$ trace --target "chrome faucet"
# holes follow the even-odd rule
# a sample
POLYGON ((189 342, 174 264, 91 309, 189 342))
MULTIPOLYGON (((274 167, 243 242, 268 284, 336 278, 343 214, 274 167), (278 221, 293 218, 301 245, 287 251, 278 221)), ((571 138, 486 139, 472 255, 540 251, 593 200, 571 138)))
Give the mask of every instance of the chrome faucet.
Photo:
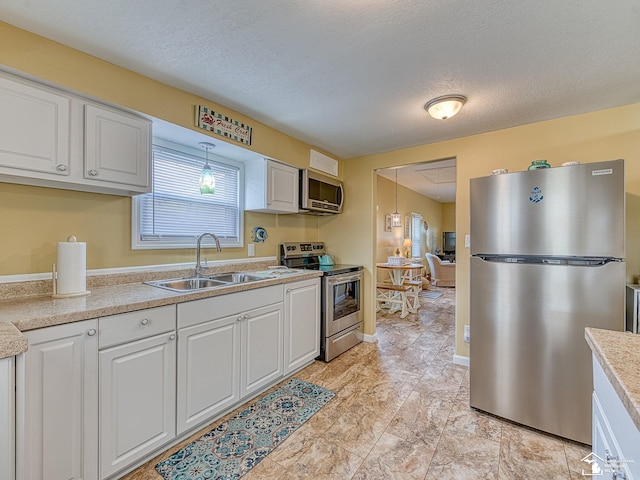
POLYGON ((217 251, 221 253, 221 248, 220 243, 218 238, 215 234, 211 233, 204 233, 198 237, 196 247, 196 257, 195 276, 198 277, 202 276, 203 268, 200 261, 201 255, 201 243, 202 239, 206 236, 210 236, 215 242, 217 251))

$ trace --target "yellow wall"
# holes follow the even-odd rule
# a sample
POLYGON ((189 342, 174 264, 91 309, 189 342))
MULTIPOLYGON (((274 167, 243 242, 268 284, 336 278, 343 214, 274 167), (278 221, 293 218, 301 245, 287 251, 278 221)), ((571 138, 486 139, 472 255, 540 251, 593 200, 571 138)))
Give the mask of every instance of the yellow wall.
MULTIPOLYGON (((637 240, 640 227, 640 120, 640 103, 626 106, 517 127, 464 138, 348 160, 344 164, 344 176, 351 195, 356 195, 360 202, 346 215, 338 216, 326 231, 333 238, 343 240, 340 244, 344 255, 348 255, 350 263, 360 263, 366 266, 365 288, 372 293, 372 267, 376 260, 375 232, 377 224, 375 212, 376 194, 375 170, 448 158, 457 158, 456 226, 455 230, 459 239, 469 232, 469 178, 489 175, 493 169, 506 168, 512 171, 525 170, 534 159, 546 158, 554 168, 568 161, 592 162, 620 158, 626 159, 627 221, 626 243, 627 265, 627 280, 631 282, 640 272, 640 244, 637 240), (370 236, 371 240, 369 247, 364 241, 354 245, 349 243, 347 231, 357 231, 360 237, 370 236)), ((467 357, 469 348, 462 340, 463 326, 469 322, 469 250, 459 241, 456 256, 456 353, 467 357)), ((375 333, 374 296, 370 293, 365 306, 365 333, 375 333)))
MULTIPOLYGON (((87 268, 95 268, 188 262, 193 261, 193 250, 131 250, 131 198, 0 183, 0 218, 3 226, 0 238, 0 275, 33 273, 50 271, 56 255, 56 243, 73 234, 87 243, 87 268)), ((310 146, 238 113, 207 100, 129 71, 4 23, 0 21, 0 64, 65 88, 140 112, 206 134, 194 126, 194 105, 203 104, 226 113, 235 119, 246 123, 253 127, 252 144, 248 149, 299 167, 308 167, 310 146)), ((318 217, 302 215, 272 215, 247 212, 245 218, 245 242, 250 242, 251 227, 262 226, 267 229, 269 237, 265 243, 256 245, 256 256, 276 256, 278 243, 285 240, 318 240, 318 217)), ((209 254, 210 260, 246 257, 245 247, 209 254)))
POLYGON ((443 203, 442 206, 442 232, 455 232, 456 226, 456 203, 443 203))
MULTIPOLYGON (((627 106, 539 123, 470 137, 339 162, 346 193, 344 213, 336 216, 316 217, 255 214, 247 213, 244 233, 248 237, 251 227, 259 225, 267 228, 270 236, 265 245, 257 245, 256 256, 277 255, 277 243, 283 240, 325 240, 339 262, 365 265, 365 334, 375 334, 373 283, 376 258, 377 199, 378 193, 376 169, 453 158, 457 158, 456 232, 460 239, 469 232, 469 178, 487 175, 495 168, 507 168, 511 171, 525 170, 533 159, 546 158, 554 167, 571 160, 587 162, 618 158, 627 159, 627 268, 629 281, 640 272, 640 189, 640 104, 627 106)), ((48 271, 55 255, 55 243, 72 233, 88 243, 88 268, 95 268, 193 261, 193 250, 151 251, 130 251, 130 198, 4 184, 0 182, 0 216, 3 234, 0 238, 0 275, 48 271)), ((252 150, 297 166, 308 166, 309 146, 247 117, 209 101, 0 22, 0 64, 69 88, 193 130, 193 108, 198 102, 221 110, 253 127, 252 150)), ((456 304, 457 354, 468 355, 468 348, 462 341, 462 327, 469 319, 469 251, 459 245, 457 255, 456 304)), ((236 258, 245 255, 244 249, 227 249, 215 258, 236 258)))
MULTIPOLYGON (((404 228, 392 228, 391 232, 385 231, 385 216, 395 211, 395 183, 377 174, 377 182, 376 233, 377 239, 376 262, 386 262, 388 256, 393 256, 397 247, 404 251, 402 247, 404 236, 404 228)), ((425 252, 427 233, 430 237, 431 243, 435 242, 434 250, 441 238, 443 210, 440 203, 402 186, 398 186, 398 211, 411 218, 411 213, 417 213, 422 215, 424 221, 428 221, 429 227, 427 232, 421 229, 421 251, 425 252)))

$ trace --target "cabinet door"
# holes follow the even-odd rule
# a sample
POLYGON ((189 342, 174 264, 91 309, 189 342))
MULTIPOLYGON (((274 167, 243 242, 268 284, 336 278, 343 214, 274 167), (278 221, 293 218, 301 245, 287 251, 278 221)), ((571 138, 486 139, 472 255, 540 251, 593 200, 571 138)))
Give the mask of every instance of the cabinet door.
POLYGON ((285 359, 285 374, 289 374, 313 361, 320 354, 320 279, 291 283, 285 287, 285 329, 284 333, 285 343, 284 347, 285 359))
POLYGON ((100 351, 100 477, 106 478, 138 460, 175 437, 175 371, 176 335, 171 332, 100 351))
POLYGON ((267 208, 273 210, 297 213, 299 204, 299 170, 294 167, 270 160, 267 160, 267 208))
POLYGON ((14 357, 0 359, 0 479, 15 480, 15 475, 15 378, 14 374, 15 370, 15 366, 14 357))
POLYGON ((0 133, 0 167, 9 167, 1 169, 0 173, 13 174, 21 176, 28 175, 28 172, 43 172, 58 176, 65 176, 69 174, 70 139, 70 98, 43 88, 37 88, 26 83, 10 80, 0 76, 0 133), (17 168, 16 172, 10 171, 17 168))
POLYGON ((98 450, 98 375, 97 320, 90 320, 26 332, 29 343, 29 351, 17 357, 17 464, 17 478, 21 480, 95 480, 98 476, 97 454, 98 450))
POLYGON ((181 329, 179 333, 178 351, 177 408, 177 430, 180 434, 208 420, 236 403, 239 399, 240 357, 239 314, 212 321, 181 329))
POLYGON ((273 305, 253 310, 242 315, 242 339, 241 343, 242 355, 241 396, 244 397, 273 382, 282 377, 283 373, 283 303, 273 305))
POLYGON ((85 105, 85 178, 95 180, 145 187, 150 187, 150 161, 151 123, 143 118, 92 105, 85 105))
POLYGON ((607 478, 640 478, 640 465, 636 459, 640 457, 640 431, 636 427, 627 409, 595 356, 592 356, 594 391, 592 397, 592 452, 595 454, 607 478), (619 476, 610 477, 614 472, 619 476))

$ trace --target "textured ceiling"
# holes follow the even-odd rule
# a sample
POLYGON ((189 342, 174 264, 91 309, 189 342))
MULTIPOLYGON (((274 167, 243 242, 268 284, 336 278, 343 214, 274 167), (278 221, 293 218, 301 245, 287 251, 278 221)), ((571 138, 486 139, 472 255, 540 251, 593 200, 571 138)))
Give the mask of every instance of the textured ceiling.
POLYGON ((537 2, 482 0, 312 0, 302 1, 252 0, 241 1, 205 0, 1 0, 0 19, 124 67, 203 96, 345 159, 448 139, 640 101, 640 2, 636 0, 542 0, 537 2), (448 93, 466 94, 468 102, 457 116, 443 122, 430 119, 422 107, 427 100, 448 93))
POLYGON ((435 200, 441 203, 455 202, 456 186, 456 159, 449 159, 428 163, 407 165, 399 168, 378 169, 377 174, 395 183, 396 171, 398 184, 410 189, 435 200))

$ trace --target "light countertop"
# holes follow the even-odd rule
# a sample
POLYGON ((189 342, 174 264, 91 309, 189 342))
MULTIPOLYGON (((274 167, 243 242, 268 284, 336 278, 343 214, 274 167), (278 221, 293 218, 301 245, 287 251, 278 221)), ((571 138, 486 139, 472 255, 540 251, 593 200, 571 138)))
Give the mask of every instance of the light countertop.
POLYGON ((598 329, 587 327, 585 331, 585 337, 591 349, 636 426, 640 431, 640 370, 639 366, 640 356, 640 335, 623 332, 598 329))
POLYGON ((249 283, 231 285, 220 288, 183 293, 175 292, 141 283, 132 283, 104 286, 91 289, 91 295, 80 297, 55 299, 50 296, 41 296, 5 299, 0 301, 0 359, 20 354, 27 350, 27 338, 20 332, 46 327, 106 316, 178 303, 274 285, 314 278, 323 275, 320 271, 300 270, 291 274, 249 283))

